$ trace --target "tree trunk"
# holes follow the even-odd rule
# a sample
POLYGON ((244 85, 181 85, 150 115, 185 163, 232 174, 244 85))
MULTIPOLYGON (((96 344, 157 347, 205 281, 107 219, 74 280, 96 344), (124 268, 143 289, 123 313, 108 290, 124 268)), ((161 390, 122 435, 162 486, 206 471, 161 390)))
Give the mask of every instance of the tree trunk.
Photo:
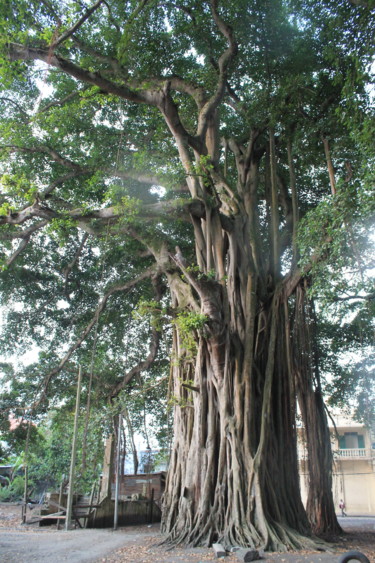
MULTIPOLYGON (((226 285, 211 280, 193 279, 191 272, 184 275, 201 298, 202 312, 206 317, 205 325, 187 335, 180 325, 174 328, 174 368, 175 436, 165 494, 162 527, 170 542, 207 546, 218 540, 226 546, 241 545, 277 550, 299 548, 306 543, 306 535, 310 534, 309 524, 300 498, 296 445, 294 380, 291 368, 287 305, 281 289, 275 288, 263 302, 258 298, 259 280, 255 275, 242 276, 243 287, 239 277, 226 285), (248 313, 242 316, 244 302, 248 313), (192 351, 192 340, 197 348, 192 351)), ((179 307, 187 292, 174 293, 174 306, 179 307)), ((170 286, 176 287, 171 279, 170 286)))
POLYGON ((296 368, 296 375, 298 399, 303 421, 308 455, 307 461, 309 482, 306 510, 313 532, 317 535, 331 536, 342 532, 335 513, 332 494, 332 479, 333 459, 331 447, 331 442, 320 383, 317 354, 315 353, 316 347, 311 329, 314 322, 314 315, 307 298, 305 288, 300 285, 296 292, 296 305, 294 329, 294 357, 296 368))
POLYGON ((313 393, 310 389, 306 399, 306 417, 308 432, 307 440, 309 484, 308 496, 306 508, 307 514, 313 530, 316 535, 322 535, 326 537, 342 533, 342 530, 336 518, 332 495, 332 477, 333 459, 330 438, 323 399, 320 390, 316 389, 313 393), (315 420, 315 427, 310 423, 315 420))
MULTIPOLYGON (((229 146, 235 158, 238 176, 236 194, 221 175, 218 167, 199 157, 195 166, 199 174, 193 174, 193 162, 188 162, 182 139, 178 138, 192 198, 200 197, 204 208, 203 216, 192 216, 195 237, 196 265, 187 266, 187 259, 174 255, 174 268, 165 264, 167 253, 153 251, 161 267, 166 271, 176 316, 173 345, 173 370, 175 414, 174 427, 174 443, 164 498, 162 528, 171 544, 209 545, 218 541, 227 546, 238 545, 280 550, 300 548, 312 543, 310 526, 300 495, 295 423, 296 405, 295 372, 291 345, 292 341, 286 277, 282 277, 280 256, 282 244, 279 204, 280 200, 274 134, 270 132, 268 145, 256 146, 258 133, 253 130, 246 150, 231 139, 229 146), (261 175, 264 200, 268 215, 268 231, 261 226, 259 204, 261 175)), ((293 235, 284 230, 284 237, 293 235)))

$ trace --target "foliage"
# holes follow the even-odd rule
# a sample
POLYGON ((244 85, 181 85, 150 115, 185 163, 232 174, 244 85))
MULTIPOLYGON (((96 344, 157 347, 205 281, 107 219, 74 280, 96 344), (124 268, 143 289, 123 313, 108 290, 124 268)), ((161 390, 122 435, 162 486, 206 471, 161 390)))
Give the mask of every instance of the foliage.
MULTIPOLYGON (((68 478, 70 465, 74 414, 70 409, 63 408, 51 413, 48 420, 42 424, 42 431, 45 437, 44 450, 37 455, 33 454, 29 461, 29 475, 31 480, 38 485, 39 491, 43 486, 43 490, 56 490, 61 482, 68 478)), ((76 478, 75 490, 82 493, 90 492, 93 482, 98 480, 101 472, 104 453, 104 438, 108 432, 108 425, 105 420, 105 412, 100 414, 95 412, 90 421, 88 434, 86 468, 82 468, 82 452, 84 425, 83 412, 80 418, 77 441, 78 446, 77 451, 76 478)))
POLYGON ((0 350, 11 359, 37 349, 39 358, 14 368, 3 365, 1 404, 4 424, 10 414, 29 417, 38 425, 44 419, 46 453, 35 471, 59 479, 66 470, 70 426, 78 365, 84 368, 82 399, 90 416, 88 473, 80 477, 82 486, 98 472, 99 443, 122 408, 127 414, 128 442, 136 430, 148 438, 148 427, 155 425, 154 434, 167 444, 170 424, 167 399, 175 404, 175 487, 169 486, 166 503, 171 511, 165 520, 174 541, 210 542, 218 536, 228 541, 291 548, 301 545, 299 535, 309 532, 292 467, 289 475, 283 474, 284 459, 293 460, 294 374, 310 374, 308 337, 300 340, 308 348, 299 350, 293 324, 298 313, 297 289, 309 287, 309 295, 318 301, 318 337, 332 367, 333 383, 325 387, 336 404, 356 387, 353 376, 343 378, 335 357, 346 344, 336 331, 344 327, 351 345, 362 345, 356 334, 370 327, 370 305, 373 300, 371 250, 368 237, 373 208, 373 113, 369 92, 375 22, 370 3, 299 0, 266 2, 166 1, 162 3, 110 0, 85 7, 74 1, 67 4, 15 1, 0 8, 0 57, 3 91, 0 97, 0 219, 1 261, 0 290, 5 319, 0 336, 0 350), (223 495, 213 495, 198 468, 212 467, 212 480, 223 495), (175 519, 191 523, 190 527, 174 524, 175 519), (202 489, 192 494, 192 480, 202 489), (194 509, 191 498, 200 499, 194 509))
POLYGON ((181 342, 188 352, 190 354, 194 353, 197 348, 197 334, 203 330, 208 319, 207 315, 201 313, 189 312, 184 311, 182 312, 178 312, 176 318, 172 321, 179 329, 181 337, 181 342))
POLYGON ((6 502, 19 500, 23 498, 24 492, 24 479, 21 475, 16 475, 9 483, 9 484, 0 488, 0 502, 6 502))

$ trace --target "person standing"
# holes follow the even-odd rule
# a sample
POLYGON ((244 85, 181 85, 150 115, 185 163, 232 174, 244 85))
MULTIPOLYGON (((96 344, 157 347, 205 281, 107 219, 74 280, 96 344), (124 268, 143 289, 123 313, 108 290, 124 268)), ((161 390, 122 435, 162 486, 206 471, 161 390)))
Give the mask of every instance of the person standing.
POLYGON ((345 504, 343 500, 344 499, 341 499, 339 505, 340 510, 341 508, 341 515, 343 516, 347 516, 346 512, 345 511, 345 504))

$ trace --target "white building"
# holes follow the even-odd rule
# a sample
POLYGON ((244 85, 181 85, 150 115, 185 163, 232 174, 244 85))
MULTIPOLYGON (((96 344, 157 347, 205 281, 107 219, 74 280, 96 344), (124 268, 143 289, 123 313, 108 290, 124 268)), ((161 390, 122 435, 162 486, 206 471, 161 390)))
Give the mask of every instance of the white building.
MULTIPOLYGON (((332 439, 332 447, 334 460, 333 471, 333 493, 335 505, 339 514, 338 506, 341 498, 345 501, 347 515, 375 515, 375 438, 366 426, 340 414, 332 416, 334 424, 329 420, 332 439)), ((299 445, 300 473, 302 498, 306 501, 307 495, 308 479, 306 459, 307 455, 306 449, 303 444, 302 438, 299 445)))

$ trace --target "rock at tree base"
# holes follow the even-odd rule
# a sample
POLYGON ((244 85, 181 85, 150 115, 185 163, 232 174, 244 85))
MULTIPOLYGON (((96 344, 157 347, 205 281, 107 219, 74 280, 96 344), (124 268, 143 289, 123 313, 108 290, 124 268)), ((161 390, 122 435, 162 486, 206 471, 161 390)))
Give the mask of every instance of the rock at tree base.
POLYGON ((222 558, 226 556, 226 551, 222 545, 218 543, 216 543, 212 545, 212 547, 215 553, 216 558, 222 558))
POLYGON ((236 555, 239 560, 244 562, 245 563, 253 561, 256 561, 261 559, 261 557, 258 551, 256 550, 250 549, 252 550, 245 549, 241 549, 236 551, 236 555))

